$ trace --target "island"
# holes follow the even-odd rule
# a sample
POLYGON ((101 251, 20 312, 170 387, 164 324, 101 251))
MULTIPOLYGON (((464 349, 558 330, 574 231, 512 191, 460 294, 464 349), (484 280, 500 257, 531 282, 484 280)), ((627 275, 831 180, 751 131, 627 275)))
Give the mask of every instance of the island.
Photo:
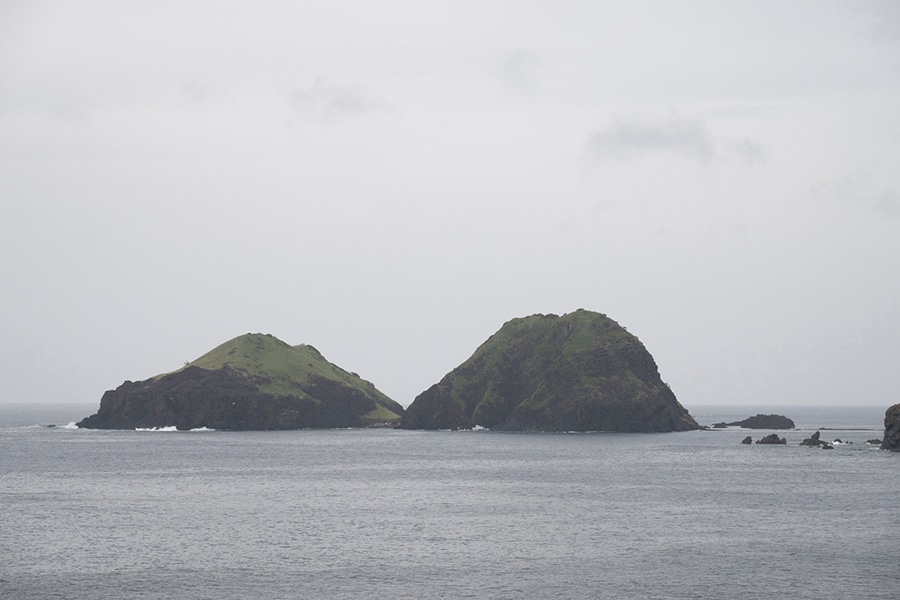
POLYGON ((405 411, 400 405, 381 392, 371 383, 329 362, 311 345, 292 346, 268 334, 248 333, 226 342, 174 372, 163 374, 138 382, 127 381, 102 395, 99 411, 76 424, 81 428, 102 429, 175 428, 183 430, 202 428, 230 430, 265 430, 386 426, 397 424, 405 411))
POLYGON ((478 348, 471 357, 414 399, 402 418, 401 427, 407 429, 469 429, 478 427, 508 431, 568 431, 665 432, 701 429, 660 377, 656 362, 640 341, 614 320, 602 314, 581 309, 565 315, 539 314, 510 320, 478 348))
POLYGON ((768 415, 758 414, 741 421, 727 423, 723 422, 714 424, 712 428, 723 428, 731 426, 754 429, 795 429, 795 423, 789 418, 782 415, 772 414, 768 415))

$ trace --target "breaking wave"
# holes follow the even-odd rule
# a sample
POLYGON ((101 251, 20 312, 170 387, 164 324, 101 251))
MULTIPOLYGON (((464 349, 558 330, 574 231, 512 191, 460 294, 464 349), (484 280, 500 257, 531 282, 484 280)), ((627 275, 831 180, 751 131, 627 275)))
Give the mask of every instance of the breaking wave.
POLYGON ((205 427, 196 428, 188 430, 178 430, 176 426, 163 426, 165 427, 145 428, 135 428, 135 431, 150 432, 206 432, 217 431, 211 428, 205 427))

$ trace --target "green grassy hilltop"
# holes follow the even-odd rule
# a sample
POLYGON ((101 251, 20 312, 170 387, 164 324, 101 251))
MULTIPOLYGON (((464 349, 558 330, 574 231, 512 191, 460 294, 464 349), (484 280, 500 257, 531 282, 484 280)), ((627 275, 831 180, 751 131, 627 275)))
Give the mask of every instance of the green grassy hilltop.
POLYGON ((227 367, 245 373, 259 385, 260 391, 279 396, 308 396, 305 390, 313 380, 322 379, 335 381, 366 394, 372 394, 383 408, 398 418, 399 414, 390 410, 400 408, 398 404, 376 389, 373 384, 360 378, 357 374, 346 371, 326 360, 316 348, 305 344, 291 346, 269 334, 252 334, 248 333, 224 343, 188 364, 211 371, 227 367))

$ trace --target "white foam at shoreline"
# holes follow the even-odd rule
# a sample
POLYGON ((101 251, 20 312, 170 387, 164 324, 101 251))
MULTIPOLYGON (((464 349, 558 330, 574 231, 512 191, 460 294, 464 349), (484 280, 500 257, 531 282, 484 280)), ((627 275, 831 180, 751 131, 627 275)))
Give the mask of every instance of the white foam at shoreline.
POLYGON ((206 432, 217 431, 211 428, 205 427, 196 428, 188 430, 178 430, 176 426, 164 426, 166 427, 146 428, 135 428, 135 431, 148 432, 206 432))

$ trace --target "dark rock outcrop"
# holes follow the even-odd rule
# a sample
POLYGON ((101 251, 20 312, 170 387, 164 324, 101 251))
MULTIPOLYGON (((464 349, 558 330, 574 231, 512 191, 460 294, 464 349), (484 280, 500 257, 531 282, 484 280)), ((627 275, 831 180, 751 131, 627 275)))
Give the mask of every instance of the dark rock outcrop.
POLYGON ((816 431, 811 437, 803 440, 800 445, 803 446, 819 446, 826 442, 820 441, 820 431, 816 431))
POLYGON ((175 426, 179 429, 207 428, 233 430, 253 430, 373 426, 381 423, 398 421, 403 412, 402 407, 379 391, 370 383, 330 363, 312 345, 290 346, 269 335, 248 334, 229 341, 177 371, 138 382, 127 381, 114 390, 107 391, 101 399, 99 412, 76 424, 83 428, 108 429, 158 428, 175 426))
POLYGON ((834 449, 833 445, 825 441, 820 439, 820 431, 816 431, 810 438, 806 438, 800 445, 802 446, 819 447, 823 449, 834 449))
POLYGON ((773 414, 769 415, 758 414, 742 421, 727 423, 726 426, 738 426, 742 428, 761 429, 794 429, 795 425, 793 421, 785 416, 773 414))
POLYGON ((885 427, 885 431, 881 447, 881 449, 895 451, 900 451, 900 404, 896 404, 887 409, 884 421, 885 427))
POLYGON ((755 443, 758 444, 781 444, 783 445, 787 443, 786 438, 780 438, 777 434, 773 433, 762 438, 755 443))
POLYGON ((564 315, 535 315, 511 320, 479 347, 470 358, 416 398, 404 416, 401 426, 408 429, 465 429, 479 426, 499 430, 659 432, 694 430, 701 428, 660 378, 656 362, 638 339, 605 315, 583 310, 564 315))
POLYGON ((883 440, 874 438, 866 441, 866 444, 874 445, 878 445, 880 446, 883 442, 883 440))
POLYGON ((744 444, 752 444, 752 437, 750 436, 746 436, 742 441, 741 443, 744 444))

